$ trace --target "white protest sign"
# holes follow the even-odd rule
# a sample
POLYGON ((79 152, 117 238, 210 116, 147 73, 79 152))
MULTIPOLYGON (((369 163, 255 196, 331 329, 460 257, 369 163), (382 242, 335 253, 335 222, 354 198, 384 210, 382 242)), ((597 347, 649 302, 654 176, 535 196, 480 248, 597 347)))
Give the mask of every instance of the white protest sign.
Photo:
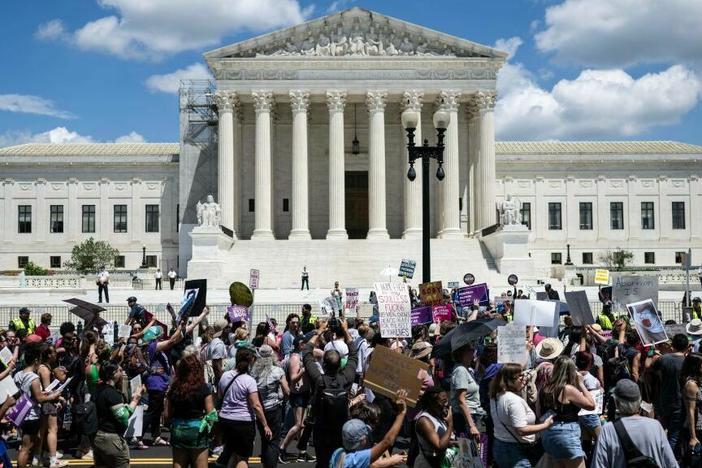
POLYGON ((19 390, 14 381, 12 376, 8 376, 0 382, 0 404, 4 403, 8 395, 12 395, 13 396, 17 394, 19 390))
POLYGON ((556 313, 556 303, 548 301, 528 300, 521 299, 514 301, 514 323, 522 325, 534 325, 546 327, 552 327, 554 323, 554 317, 556 313))
POLYGON ((593 414, 598 415, 602 414, 604 405, 604 391, 600 388, 593 390, 589 390, 596 404, 595 410, 587 410, 581 409, 578 414, 578 416, 581 416, 593 414))
POLYGON ((513 323, 508 324, 497 328, 497 362, 502 364, 511 363, 516 363, 525 366, 527 362, 526 341, 526 330, 525 326, 513 323))
POLYGON ((109 321, 103 326, 102 330, 103 336, 105 343, 109 345, 110 347, 114 345, 114 322, 109 321))
POLYGON ((13 354, 8 347, 4 347, 0 352, 0 359, 5 366, 7 366, 11 359, 13 358, 13 354))
POLYGON ((144 406, 137 406, 128 421, 128 425, 125 431, 124 436, 126 438, 141 437, 143 430, 144 406))
POLYGON ((612 299, 614 306, 614 310, 621 313, 627 313, 626 305, 650 299, 657 308, 659 287, 657 276, 633 275, 619 273, 611 274, 612 278, 612 299))
POLYGON ((389 338, 394 337, 403 338, 407 338, 411 337, 411 305, 407 286, 403 283, 375 283, 374 287, 376 294, 378 305, 380 330, 382 338, 389 338))
POLYGON ((346 298, 345 303, 345 308, 351 310, 355 310, 358 304, 359 300, 359 290, 355 288, 346 288, 345 293, 346 298))
POLYGON ((257 269, 251 269, 250 271, 250 275, 249 286, 251 290, 259 289, 260 271, 257 269))
POLYGON ((130 395, 134 395, 139 389, 141 387, 142 383, 141 375, 136 375, 134 378, 130 379, 130 395))

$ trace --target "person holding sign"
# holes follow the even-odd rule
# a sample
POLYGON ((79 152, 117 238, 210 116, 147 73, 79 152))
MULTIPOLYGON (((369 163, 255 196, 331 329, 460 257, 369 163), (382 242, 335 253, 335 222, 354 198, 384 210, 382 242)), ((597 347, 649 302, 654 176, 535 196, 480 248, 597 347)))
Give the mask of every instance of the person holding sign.
MULTIPOLYGON (((40 429, 41 439, 44 445, 43 455, 48 454, 49 464, 50 468, 62 467, 68 464, 64 461, 59 461, 56 454, 57 450, 58 426, 58 413, 61 406, 56 402, 46 402, 42 404, 40 429)), ((52 369, 56 366, 57 360, 57 355, 53 345, 43 344, 41 350, 40 364, 37 371, 43 388, 48 388, 53 379, 52 374, 52 369)))

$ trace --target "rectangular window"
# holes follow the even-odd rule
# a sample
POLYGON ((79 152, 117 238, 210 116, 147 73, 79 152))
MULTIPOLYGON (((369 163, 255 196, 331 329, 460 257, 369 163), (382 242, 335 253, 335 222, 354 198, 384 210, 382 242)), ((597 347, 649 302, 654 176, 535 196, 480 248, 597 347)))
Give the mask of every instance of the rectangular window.
POLYGON ((655 252, 644 252, 644 263, 647 264, 655 264, 655 252))
POLYGON ((250 212, 254 212, 255 210, 255 199, 248 199, 248 211, 250 212))
POLYGON ((549 230, 562 230, 561 207, 561 202, 549 202, 548 205, 549 226, 549 230))
POLYGON ((586 265, 590 265, 593 264, 593 253, 591 252, 583 252, 582 255, 582 264, 586 265))
POLYGON ((82 233, 95 233, 95 216, 96 214, 95 205, 82 205, 82 233))
POLYGON ((157 266, 157 256, 155 255, 147 255, 146 257, 146 261, 147 267, 152 268, 156 268, 157 266))
POLYGON ((555 252, 551 253, 551 264, 555 265, 558 264, 562 264, 562 254, 559 252, 555 252))
POLYGON ((18 205, 18 233, 32 233, 32 205, 18 205))
POLYGON ((145 206, 145 232, 150 233, 159 233, 159 205, 155 204, 150 204, 145 206))
POLYGON ((23 269, 26 267, 29 261, 29 257, 27 256, 19 256, 17 257, 18 261, 18 268, 23 269))
POLYGON ((683 264, 684 259, 686 254, 686 252, 675 252, 675 263, 678 264, 683 264))
POLYGON ((580 202, 579 204, 580 226, 580 230, 593 230, 593 211, 592 202, 580 202))
POLYGON ((59 256, 50 256, 50 267, 53 268, 60 268, 61 266, 61 257, 59 256))
POLYGON ((462 212, 463 210, 463 201, 462 197, 459 197, 459 212, 462 212))
POLYGON ((641 229, 646 230, 651 230, 655 229, 655 228, 654 202, 641 202, 641 229))
POLYGON ((176 232, 179 232, 179 226, 180 222, 179 211, 180 206, 181 205, 177 204, 176 213, 176 232))
POLYGON ((64 205, 50 205, 50 233, 63 233, 64 231, 63 223, 64 205))
POLYGON ((624 223, 623 202, 610 202, 610 224, 611 230, 624 230, 624 223))
POLYGON ((685 218, 685 202, 672 202, 672 229, 680 230, 684 230, 686 225, 685 218))
POLYGON ((283 200, 283 212, 289 212, 289 199, 285 198, 283 200))
POLYGON ((116 233, 126 233, 128 225, 127 216, 127 205, 114 205, 113 210, 113 231, 116 233))
POLYGON ((125 266, 125 256, 123 255, 118 255, 120 256, 116 256, 114 260, 114 264, 115 268, 124 268, 125 266))
POLYGON ((531 229, 531 202, 522 202, 520 209, 521 223, 531 229))

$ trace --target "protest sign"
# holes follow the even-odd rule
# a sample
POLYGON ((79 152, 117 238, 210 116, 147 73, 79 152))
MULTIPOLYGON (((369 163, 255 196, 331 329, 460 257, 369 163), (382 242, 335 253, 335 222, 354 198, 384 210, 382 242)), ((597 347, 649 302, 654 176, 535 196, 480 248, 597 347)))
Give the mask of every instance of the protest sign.
POLYGON ((20 390, 16 385, 12 376, 9 375, 3 379, 0 383, 0 404, 4 403, 8 396, 13 396, 17 394, 20 390))
POLYGON ((682 334, 687 335, 687 330, 685 325, 683 324, 671 324, 669 325, 664 325, 665 331, 668 337, 672 339, 676 334, 682 334))
POLYGON ((528 300, 521 299, 514 302, 514 323, 522 325, 535 325, 541 327, 553 327, 556 315, 556 303, 550 301, 528 300))
POLYGON ((81 318, 84 322, 84 330, 86 331, 95 328, 100 331, 107 322, 99 316, 100 312, 106 311, 106 309, 98 305, 76 298, 70 298, 62 301, 74 305, 69 311, 81 318))
POLYGON ((432 307, 432 311, 433 321, 438 323, 445 320, 450 322, 452 315, 452 310, 450 305, 444 304, 438 304, 433 306, 432 307))
POLYGON ((160 326, 163 332, 167 332, 168 331, 168 327, 163 323, 156 318, 155 318, 154 314, 146 310, 144 312, 144 317, 147 324, 151 322, 153 319, 154 323, 154 326, 160 326))
POLYGON ((230 300, 231 304, 244 305, 242 306, 250 307, 253 303, 253 294, 251 290, 244 284, 240 282, 234 282, 230 284, 229 289, 230 300))
POLYGON ((186 280, 184 284, 184 294, 182 303, 185 303, 190 297, 194 295, 194 300, 191 307, 190 306, 188 315, 183 311, 183 316, 194 316, 198 316, 203 310, 206 305, 207 281, 206 279, 197 279, 193 280, 186 280))
POLYGON ((538 291, 540 292, 536 292, 536 300, 545 301, 549 299, 547 293, 543 291, 538 291))
POLYGON ((450 289, 455 289, 459 288, 459 282, 457 281, 451 281, 447 283, 447 287, 450 289))
POLYGON ((658 303, 658 276, 631 275, 625 274, 612 274, 612 299, 614 312, 626 313, 626 305, 649 299, 653 301, 655 307, 658 303))
POLYGON ((327 296, 322 302, 321 308, 323 312, 332 317, 338 311, 339 307, 336 297, 332 296, 327 296))
POLYGON ((250 271, 249 286, 251 290, 254 290, 259 288, 259 283, 260 273, 258 269, 251 269, 250 271))
POLYGON ((665 329, 657 313, 654 302, 650 299, 637 302, 628 304, 627 303, 626 307, 631 317, 635 327, 644 345, 654 345, 663 342, 668 341, 668 337, 665 329))
POLYGON ((413 278, 413 276, 416 266, 416 261, 409 259, 404 258, 401 263, 398 276, 405 277, 409 279, 413 278))
POLYGON ((609 270, 605 269, 596 269, 595 272, 594 283, 600 285, 608 285, 609 283, 610 278, 610 274, 609 270))
POLYGON ((518 282, 518 276, 515 274, 510 274, 508 277, 508 284, 512 285, 513 286, 517 284, 518 282))
POLYGON ((13 354, 7 346, 0 351, 0 360, 6 368, 10 361, 13 357, 13 354))
POLYGON ((433 322, 432 307, 430 306, 420 306, 422 307, 417 307, 411 310, 411 323, 412 327, 433 322))
POLYGON ((469 307, 473 305, 476 300, 482 305, 487 306, 489 303, 489 292, 487 284, 483 283, 475 284, 476 285, 466 286, 458 289, 458 303, 463 307, 469 307))
POLYGON ((431 282, 423 283, 419 285, 420 295, 420 299, 423 305, 433 305, 441 302, 443 298, 443 289, 441 281, 431 282))
POLYGON ((145 406, 141 405, 136 407, 129 419, 127 428, 124 433, 125 438, 141 437, 143 430, 144 408, 145 406))
POLYGON ((587 410, 581 409, 578 414, 578 416, 583 416, 593 414, 598 415, 602 414, 604 406, 604 392, 602 388, 600 388, 593 390, 589 390, 596 404, 595 410, 587 410))
POLYGON ((226 307, 228 319, 231 323, 242 322, 249 322, 249 308, 239 305, 231 305, 226 307))
POLYGON ((508 324, 497 328, 497 362, 502 364, 511 363, 516 363, 524 366, 527 362, 526 341, 526 330, 525 326, 513 323, 508 324))
POLYGON ((133 378, 129 381, 130 384, 130 395, 134 395, 139 389, 142 385, 142 381, 140 373, 133 378))
POLYGON ((111 347, 114 345, 114 322, 109 321, 102 327, 102 332, 105 343, 111 347))
POLYGON ((376 346, 372 355, 367 373, 364 380, 364 384, 375 392, 393 399, 399 389, 407 391, 407 402, 409 406, 414 407, 418 399, 422 383, 420 371, 427 371, 428 364, 422 362, 391 350, 384 346, 376 346))
POLYGON ((120 325, 118 331, 118 338, 123 338, 126 340, 125 341, 129 339, 131 332, 132 327, 129 325, 120 325))
POLYGON ((472 285, 475 281, 475 276, 471 273, 466 273, 463 278, 464 283, 467 285, 472 285))
POLYGON ((345 308, 351 310, 355 310, 358 305, 359 301, 359 290, 355 288, 346 288, 345 293, 346 298, 345 301, 345 308))
POLYGON ((573 324, 577 326, 590 325, 595 323, 588 299, 585 291, 565 292, 565 297, 569 310, 571 316, 573 320, 573 324))
POLYGON ((374 287, 376 294, 378 306, 380 331, 383 338, 393 338, 391 337, 406 338, 411 337, 411 305, 408 292, 407 287, 404 283, 375 283, 374 287))

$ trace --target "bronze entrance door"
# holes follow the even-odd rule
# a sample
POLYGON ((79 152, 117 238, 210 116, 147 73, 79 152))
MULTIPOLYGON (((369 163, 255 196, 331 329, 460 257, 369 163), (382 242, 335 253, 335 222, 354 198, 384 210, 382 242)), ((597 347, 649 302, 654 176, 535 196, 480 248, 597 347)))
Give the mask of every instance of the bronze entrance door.
POLYGON ((368 171, 347 171, 345 174, 345 220, 347 232, 350 239, 366 239, 369 227, 368 198, 368 171))

